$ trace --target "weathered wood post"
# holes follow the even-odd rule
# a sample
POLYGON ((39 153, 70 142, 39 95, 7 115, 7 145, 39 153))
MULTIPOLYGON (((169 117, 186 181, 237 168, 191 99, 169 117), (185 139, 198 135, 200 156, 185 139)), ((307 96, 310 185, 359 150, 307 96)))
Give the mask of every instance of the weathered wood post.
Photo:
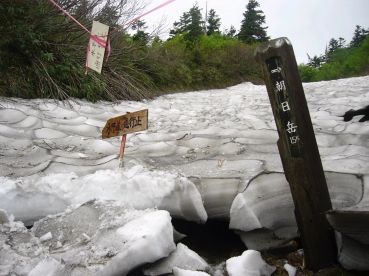
POLYGON ((333 231, 329 226, 324 213, 332 208, 329 194, 311 120, 291 43, 287 38, 279 38, 270 41, 258 47, 255 53, 257 60, 261 64, 267 89, 279 135, 278 146, 286 178, 289 183, 295 207, 295 215, 301 237, 304 253, 305 266, 309 269, 315 271, 328 266, 336 262, 336 245, 333 231))

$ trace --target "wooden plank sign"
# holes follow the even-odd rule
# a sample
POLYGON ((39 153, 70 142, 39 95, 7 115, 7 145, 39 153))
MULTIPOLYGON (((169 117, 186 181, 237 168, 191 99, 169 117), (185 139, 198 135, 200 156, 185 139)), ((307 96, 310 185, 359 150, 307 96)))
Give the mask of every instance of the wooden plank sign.
POLYGON ((106 124, 102 131, 102 138, 104 139, 116 136, 120 136, 126 134, 142 131, 148 129, 148 109, 139 111, 112 118, 109 119, 106 124))
POLYGON ((260 45, 256 50, 256 57, 262 68, 267 89, 279 135, 278 146, 280 155, 286 178, 289 183, 295 207, 295 215, 302 241, 305 263, 307 268, 315 271, 328 266, 336 262, 336 245, 333 231, 326 220, 325 213, 332 208, 331 202, 316 140, 304 92, 300 78, 292 46, 288 38, 279 38, 260 45))
POLYGON ((106 44, 109 32, 109 26, 108 26, 97 21, 93 21, 91 32, 91 36, 89 42, 87 55, 86 66, 87 67, 99 73, 101 73, 106 48, 106 44))

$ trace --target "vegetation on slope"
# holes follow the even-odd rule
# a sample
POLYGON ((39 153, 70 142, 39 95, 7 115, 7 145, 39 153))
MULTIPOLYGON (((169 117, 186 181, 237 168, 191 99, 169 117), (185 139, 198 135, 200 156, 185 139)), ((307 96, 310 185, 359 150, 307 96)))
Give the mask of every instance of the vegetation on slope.
MULTIPOLYGON (((154 35, 146 33, 145 22, 138 21, 131 25, 131 31, 120 28, 127 20, 142 12, 143 7, 140 0, 113 0, 109 1, 99 0, 58 0, 59 4, 79 21, 89 28, 93 20, 98 20, 114 29, 111 40, 113 53, 109 60, 104 66, 102 75, 90 71, 86 76, 84 66, 88 34, 54 7, 48 0, 2 0, 0 6, 0 29, 2 36, 0 43, 0 95, 7 96, 29 98, 39 97, 65 99, 69 97, 86 98, 93 101, 101 99, 131 99, 136 100, 157 95, 154 91, 159 92, 206 88, 222 87, 248 80, 261 80, 259 70, 253 58, 254 45, 239 41, 233 27, 225 33, 220 33, 220 19, 214 10, 210 10, 207 25, 202 19, 201 10, 195 5, 181 17, 181 21, 175 24, 171 37, 166 41, 162 41, 154 35)), ((255 8, 258 4, 252 0, 255 8)))
POLYGON ((300 73, 302 81, 307 82, 328 80, 365 75, 369 75, 369 30, 366 30, 359 26, 356 27, 353 38, 349 45, 345 45, 344 39, 340 38, 337 40, 333 38, 330 40, 328 48, 325 54, 318 57, 316 56, 309 59, 309 63, 306 65, 303 64, 299 66, 300 73))
MULTIPOLYGON (((84 25, 89 29, 94 19, 111 26, 112 55, 105 64, 101 75, 90 70, 85 74, 85 65, 86 45, 89 38, 88 34, 54 7, 48 0, 2 0, 0 6, 0 31, 2 35, 0 42, 0 96, 31 98, 45 98, 66 99, 70 97, 83 98, 93 101, 104 99, 112 100, 121 99, 136 100, 153 97, 162 93, 198 89, 220 88, 246 81, 262 83, 261 72, 253 57, 254 48, 260 43, 268 40, 265 24, 265 17, 256 0, 249 0, 238 33, 233 26, 223 32, 220 31, 221 19, 212 8, 204 19, 200 8, 195 4, 175 22, 167 40, 163 41, 154 33, 148 34, 145 22, 138 20, 125 29, 123 23, 143 12, 144 7, 141 0, 57 0, 58 3, 84 25)), ((358 26, 351 44, 345 47, 343 39, 331 40, 329 51, 323 56, 311 58, 307 65, 301 65, 300 70, 303 81, 315 81, 368 74, 368 52, 369 44, 367 31, 358 26)))

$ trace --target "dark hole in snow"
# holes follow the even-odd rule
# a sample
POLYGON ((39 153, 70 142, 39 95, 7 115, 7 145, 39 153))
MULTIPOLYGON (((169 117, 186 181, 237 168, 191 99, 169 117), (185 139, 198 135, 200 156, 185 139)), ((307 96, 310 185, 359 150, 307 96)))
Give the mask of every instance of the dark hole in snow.
POLYGON ((29 224, 24 226, 28 229, 32 229, 33 225, 34 224, 29 224))
MULTIPOLYGON (((229 229, 229 221, 209 220, 204 224, 199 224, 192 222, 172 218, 172 223, 175 229, 179 232, 187 236, 179 241, 179 242, 184 244, 192 250, 194 251, 207 261, 211 266, 219 264, 234 256, 240 256, 247 249, 239 237, 233 231, 229 229)), ((130 272, 127 276, 139 276, 143 275, 141 266, 130 272)))
POLYGON ((246 248, 239 236, 229 229, 229 221, 209 220, 204 224, 198 224, 182 220, 172 219, 172 224, 176 230, 188 236, 180 241, 191 249, 196 252, 210 264, 218 264, 232 257, 241 255, 246 248))

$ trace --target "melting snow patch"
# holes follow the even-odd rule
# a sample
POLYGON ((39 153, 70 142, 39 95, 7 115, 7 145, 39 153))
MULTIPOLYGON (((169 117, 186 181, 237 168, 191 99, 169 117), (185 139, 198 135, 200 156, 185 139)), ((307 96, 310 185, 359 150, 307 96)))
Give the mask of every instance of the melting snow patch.
POLYGON ((209 276, 211 275, 205 272, 200 271, 196 271, 186 270, 175 267, 174 269, 173 267, 173 275, 176 276, 209 276))
POLYGON ((63 213, 45 218, 35 223, 31 231, 26 229, 22 223, 11 221, 0 225, 0 269, 1 275, 104 275, 125 275, 131 270, 140 265, 156 261, 169 255, 175 248, 173 237, 173 229, 169 212, 149 209, 141 211, 126 208, 114 202, 96 201, 91 201, 76 208, 72 208, 63 213))
POLYGON ((238 257, 234 257, 226 261, 226 266, 229 276, 250 276, 259 275, 268 276, 272 274, 276 269, 276 268, 267 264, 262 258, 260 252, 252 250, 246 250, 242 255, 238 257))
POLYGON ((102 170, 89 175, 79 177, 74 173, 51 174, 39 177, 27 177, 14 180, 3 176, 0 180, 3 184, 0 190, 0 207, 24 221, 32 221, 49 214, 63 211, 70 204, 81 204, 92 199, 115 200, 126 206, 142 209, 156 207, 168 210, 172 215, 189 220, 205 222, 207 217, 200 194, 192 182, 176 173, 172 173, 161 171, 151 171, 139 165, 135 165, 130 168, 123 170, 102 170))
POLYGON ((189 249, 188 247, 181 243, 179 243, 175 251, 171 253, 168 257, 164 259, 144 270, 144 274, 147 275, 153 276, 171 273, 175 267, 188 270, 206 270, 208 267, 208 265, 204 259, 200 257, 197 253, 189 249))
POLYGON ((285 264, 284 265, 284 269, 287 271, 288 275, 289 276, 294 276, 296 275, 296 271, 297 271, 296 267, 293 266, 287 263, 285 264))

